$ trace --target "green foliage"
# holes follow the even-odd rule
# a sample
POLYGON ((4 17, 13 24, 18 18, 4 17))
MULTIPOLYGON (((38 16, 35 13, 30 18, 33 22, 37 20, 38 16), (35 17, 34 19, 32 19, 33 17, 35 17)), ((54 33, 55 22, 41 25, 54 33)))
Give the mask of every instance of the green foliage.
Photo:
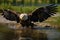
POLYGON ((49 0, 50 5, 51 4, 54 4, 56 0, 49 0))
POLYGON ((56 7, 58 8, 58 12, 60 13, 60 6, 56 7))
POLYGON ((60 4, 60 0, 57 0, 57 3, 60 4))
POLYGON ((17 12, 24 13, 22 12, 28 13, 30 13, 37 7, 33 6, 27 6, 29 7, 25 6, 26 7, 19 6, 15 6, 4 4, 0 6, 0 9, 9 9, 13 10, 17 12))
POLYGON ((52 27, 53 26, 57 28, 60 28, 60 16, 56 16, 58 17, 52 17, 46 21, 45 22, 45 23, 49 23, 52 27), (49 21, 50 20, 52 21, 49 21))
POLYGON ((21 5, 19 6, 23 5, 21 6, 27 5, 31 6, 32 5, 36 5, 37 7, 40 3, 43 4, 50 4, 55 3, 60 4, 60 0, 33 0, 33 3, 32 0, 0 0, 0 4, 5 3, 3 4, 7 3, 5 4, 10 4, 15 6, 16 5, 21 5))

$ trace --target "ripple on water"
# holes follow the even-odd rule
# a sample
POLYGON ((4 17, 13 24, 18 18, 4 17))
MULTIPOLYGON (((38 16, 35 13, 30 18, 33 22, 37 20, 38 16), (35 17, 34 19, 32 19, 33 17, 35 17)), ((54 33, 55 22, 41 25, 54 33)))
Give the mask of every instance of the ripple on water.
MULTIPOLYGON (((45 28, 39 27, 35 27, 34 30, 37 30, 42 31, 42 32, 47 34, 47 36, 48 40, 52 40, 56 38, 59 38, 60 36, 60 32, 56 31, 56 29, 52 28, 45 28)), ((11 27, 12 29, 12 27, 10 24, 9 27, 11 27)), ((13 26, 13 27, 15 30, 15 26, 13 26)))

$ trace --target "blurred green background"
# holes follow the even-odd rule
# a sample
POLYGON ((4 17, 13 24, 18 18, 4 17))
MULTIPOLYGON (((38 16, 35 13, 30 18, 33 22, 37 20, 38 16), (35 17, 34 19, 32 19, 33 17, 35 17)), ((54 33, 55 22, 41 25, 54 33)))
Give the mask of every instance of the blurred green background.
MULTIPOLYGON (((50 4, 58 4, 58 6, 57 7, 58 9, 57 10, 58 10, 57 14, 55 15, 55 17, 52 17, 42 23, 47 23, 47 24, 50 24, 50 26, 55 28, 55 27, 59 29, 58 31, 60 32, 60 0, 0 0, 0 9, 10 9, 20 13, 19 12, 22 13, 25 12, 25 13, 32 13, 35 9, 43 6, 45 6, 50 4), (56 16, 56 15, 58 15, 56 16)), ((15 30, 12 30, 11 29, 7 27, 7 24, 2 23, 2 24, 0 23, 0 40, 10 40, 13 39, 17 34, 15 34, 15 30)), ((40 31, 39 32, 35 30, 34 31, 33 33, 32 32, 29 33, 29 30, 28 33, 26 32, 26 30, 25 30, 22 32, 22 35, 24 35, 24 32, 25 32, 25 35, 31 35, 34 38, 34 40, 36 40, 35 38, 37 38, 37 40, 38 40, 39 37, 43 37, 46 38, 46 39, 43 39, 43 40, 47 40, 47 35, 45 33, 42 33, 40 31), (39 36, 39 35, 41 35, 39 36), (42 35, 44 35, 42 36, 42 35), (39 33, 40 32, 40 33, 39 33), (26 34, 27 33, 27 34, 26 34), (32 33, 32 34, 31 34, 32 33)), ((59 39, 57 39, 58 40, 60 39, 60 36, 59 39)), ((56 40, 56 39, 55 39, 56 40)))

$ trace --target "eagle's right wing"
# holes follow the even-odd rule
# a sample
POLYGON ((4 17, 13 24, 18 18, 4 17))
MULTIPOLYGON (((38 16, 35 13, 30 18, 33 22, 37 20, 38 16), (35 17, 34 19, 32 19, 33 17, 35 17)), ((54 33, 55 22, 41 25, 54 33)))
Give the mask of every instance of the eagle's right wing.
POLYGON ((20 22, 20 18, 19 17, 15 11, 9 10, 4 9, 3 11, 2 9, 2 14, 4 17, 5 18, 8 20, 12 21, 16 21, 18 24, 20 22))

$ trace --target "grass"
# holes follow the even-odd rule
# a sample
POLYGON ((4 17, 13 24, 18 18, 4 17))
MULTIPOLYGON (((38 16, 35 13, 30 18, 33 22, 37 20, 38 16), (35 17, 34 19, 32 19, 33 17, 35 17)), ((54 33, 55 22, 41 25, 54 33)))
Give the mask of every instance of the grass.
POLYGON ((10 9, 21 13, 26 12, 24 13, 29 13, 33 11, 36 7, 34 6, 27 6, 29 7, 25 6, 24 7, 22 6, 14 6, 8 5, 4 4, 6 5, 0 5, 0 9, 10 9))
POLYGON ((60 16, 56 16, 58 17, 51 17, 45 21, 43 22, 46 23, 50 24, 51 27, 52 25, 52 27, 60 29, 60 16))
POLYGON ((56 7, 58 8, 58 12, 60 13, 60 6, 56 7))
MULTIPOLYGON (((8 4, 1 4, 0 7, 0 9, 9 9, 22 13, 22 12, 29 13, 36 9, 37 8, 42 6, 13 6, 10 4, 6 5, 8 4)), ((58 8, 58 12, 60 12, 60 6, 56 7, 58 8)))

